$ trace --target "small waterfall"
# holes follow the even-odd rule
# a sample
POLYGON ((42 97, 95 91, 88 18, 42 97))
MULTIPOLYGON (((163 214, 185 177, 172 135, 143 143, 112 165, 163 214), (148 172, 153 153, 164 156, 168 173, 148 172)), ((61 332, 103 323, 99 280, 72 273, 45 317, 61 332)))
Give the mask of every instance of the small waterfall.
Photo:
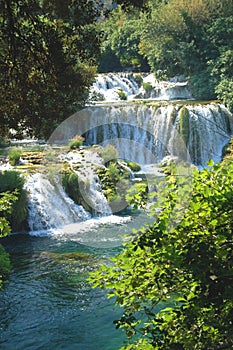
POLYGON ((60 184, 55 181, 52 183, 43 174, 37 173, 29 177, 25 185, 26 190, 29 192, 29 202, 28 206, 29 214, 29 227, 31 231, 39 231, 63 227, 65 225, 72 223, 86 220, 90 218, 90 214, 85 211, 82 206, 77 205, 68 197, 60 184))
POLYGON ((108 203, 106 198, 103 193, 100 181, 97 175, 93 175, 91 179, 90 184, 89 197, 89 201, 92 208, 95 216, 107 216, 112 214, 112 211, 108 203))
POLYGON ((179 81, 179 79, 174 79, 170 81, 162 81, 158 82, 155 78, 153 74, 145 73, 110 73, 106 74, 99 74, 96 78, 90 91, 90 101, 116 101, 121 99, 119 91, 123 92, 125 99, 131 100, 134 99, 145 99, 143 98, 152 99, 163 100, 186 99, 192 99, 191 93, 189 90, 187 81, 179 81))
POLYGON ((107 216, 113 214, 106 198, 103 193, 100 180, 96 172, 97 166, 102 166, 103 164, 102 158, 96 153, 92 151, 90 152, 84 150, 76 153, 74 152, 70 152, 62 158, 68 162, 73 172, 77 174, 79 181, 79 189, 81 193, 83 199, 90 208, 94 216, 107 216))

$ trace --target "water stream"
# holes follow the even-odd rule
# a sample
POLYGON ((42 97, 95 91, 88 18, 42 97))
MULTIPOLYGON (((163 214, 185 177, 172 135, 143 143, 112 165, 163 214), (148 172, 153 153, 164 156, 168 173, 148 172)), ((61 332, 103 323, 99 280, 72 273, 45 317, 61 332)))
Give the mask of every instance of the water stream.
POLYGON ((46 236, 33 236, 26 234, 13 235, 4 241, 4 245, 11 255, 12 271, 9 281, 5 285, 4 290, 0 292, 0 350, 75 350, 116 350, 120 348, 124 337, 120 330, 116 330, 113 322, 119 315, 119 310, 114 307, 114 300, 106 298, 106 292, 99 290, 93 290, 86 281, 87 273, 101 263, 106 262, 107 258, 112 256, 121 250, 122 237, 134 227, 140 227, 146 218, 139 213, 134 216, 114 216, 88 220, 83 224, 71 225, 46 236))

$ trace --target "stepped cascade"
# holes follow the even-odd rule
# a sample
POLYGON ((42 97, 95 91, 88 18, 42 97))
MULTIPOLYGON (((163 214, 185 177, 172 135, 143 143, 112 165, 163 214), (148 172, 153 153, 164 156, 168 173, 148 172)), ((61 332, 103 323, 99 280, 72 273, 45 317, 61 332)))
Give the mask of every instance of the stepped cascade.
POLYGON ((143 98, 160 100, 189 99, 193 98, 188 86, 188 82, 183 79, 185 78, 175 78, 168 81, 157 81, 152 73, 128 73, 124 72, 122 73, 117 73, 99 74, 94 82, 90 92, 90 101, 116 101, 122 99, 126 99, 130 100, 135 99, 145 99, 143 98))
POLYGON ((143 164, 157 163, 161 161, 167 156, 177 156, 200 167, 205 167, 208 160, 212 159, 217 162, 221 159, 223 146, 229 141, 233 128, 232 115, 224 106, 218 103, 210 103, 204 104, 192 103, 169 103, 165 104, 161 103, 155 104, 133 104, 117 104, 90 107, 83 110, 72 116, 62 123, 51 136, 49 143, 55 143, 66 144, 68 140, 77 135, 84 135, 87 145, 99 144, 101 145, 112 144, 117 148, 121 158, 134 161, 143 164))

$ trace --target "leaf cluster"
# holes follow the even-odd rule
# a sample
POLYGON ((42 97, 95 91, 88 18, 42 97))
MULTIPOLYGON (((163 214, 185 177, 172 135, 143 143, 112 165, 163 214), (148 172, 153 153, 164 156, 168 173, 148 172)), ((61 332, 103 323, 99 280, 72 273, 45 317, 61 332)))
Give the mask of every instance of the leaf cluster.
POLYGON ((233 162, 214 165, 209 163, 210 168, 194 172, 191 187, 189 182, 182 181, 182 185, 178 183, 174 170, 167 178, 163 198, 159 204, 161 210, 154 224, 145 227, 135 234, 134 238, 113 261, 112 267, 103 266, 91 275, 91 280, 95 287, 105 288, 110 290, 109 296, 115 296, 117 304, 123 306, 123 316, 116 322, 117 328, 123 328, 128 336, 130 344, 124 349, 219 349, 223 348, 231 349, 233 342, 232 310, 233 302, 232 298, 233 260, 232 252, 233 214, 233 191, 232 187, 233 175, 233 162))
POLYGON ((0 29, 1 35, 0 40, 1 44, 0 55, 0 95, 1 131, 4 135, 10 127, 17 131, 16 137, 23 137, 23 132, 40 137, 48 137, 57 125, 84 104, 88 97, 88 90, 96 70, 95 66, 99 53, 99 43, 100 37, 97 33, 97 29, 93 24, 99 16, 101 9, 97 2, 87 1, 42 1, 37 0, 15 1, 10 1, 1 2, 0 9, 0 29))

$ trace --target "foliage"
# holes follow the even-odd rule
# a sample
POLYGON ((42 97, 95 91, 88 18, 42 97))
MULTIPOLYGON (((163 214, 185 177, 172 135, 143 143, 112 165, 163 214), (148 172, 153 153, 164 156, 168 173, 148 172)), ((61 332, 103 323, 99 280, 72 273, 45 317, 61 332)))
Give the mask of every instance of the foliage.
POLYGON ((70 140, 68 146, 69 144, 70 149, 79 149, 80 147, 81 146, 82 146, 85 139, 85 138, 79 135, 76 136, 70 140))
POLYGON ((202 0, 189 2, 189 0, 171 0, 168 2, 163 2, 158 6, 158 2, 150 1, 151 14, 145 13, 144 18, 143 29, 141 34, 139 47, 142 54, 147 58, 150 65, 155 74, 160 78, 162 72, 164 77, 168 77, 179 74, 184 74, 190 78, 193 94, 198 99, 211 99, 215 98, 215 93, 229 105, 231 100, 230 89, 232 77, 231 58, 226 59, 226 50, 232 50, 232 19, 233 9, 232 2, 228 0, 202 0), (224 70, 228 70, 230 76, 227 83, 223 73, 224 70))
POLYGON ((12 204, 11 211, 4 213, 4 220, 7 220, 12 230, 16 231, 20 230, 26 226, 27 212, 27 194, 24 188, 24 179, 19 172, 15 171, 7 171, 3 172, 0 172, 0 194, 2 193, 9 192, 9 196, 13 195, 17 192, 17 199, 12 204))
POLYGON ((48 137, 57 125, 84 104, 88 96, 88 89, 94 77, 96 69, 95 65, 99 52, 99 36, 94 23, 100 15, 101 10, 100 1, 93 2, 88 0, 63 2, 46 0, 41 1, 37 0, 15 1, 1 1, 0 10, 1 47, 0 52, 0 93, 1 133, 7 133, 10 127, 17 131, 16 137, 22 137, 24 132, 41 137, 48 137))
POLYGON ((130 205, 131 205, 133 209, 145 209, 148 201, 148 184, 145 182, 136 182, 128 191, 126 195, 126 199, 129 204, 130 205))
POLYGON ((146 61, 139 52, 138 46, 140 41, 140 31, 137 30, 138 24, 139 10, 132 10, 127 13, 120 7, 118 7, 112 12, 112 16, 106 21, 102 23, 101 28, 104 33, 102 48, 102 53, 100 65, 100 71, 108 71, 129 69, 138 71, 139 70, 144 71, 149 69, 146 61))
POLYGON ((17 192, 16 190, 12 192, 4 192, 0 193, 0 238, 4 237, 10 234, 11 230, 10 223, 8 220, 9 215, 13 213, 13 207, 14 203, 18 200, 17 192))
POLYGON ((22 150, 21 149, 17 147, 12 147, 14 148, 11 148, 8 155, 9 161, 9 163, 13 166, 17 165, 19 162, 20 158, 22 154, 22 150))
POLYGON ((101 155, 103 159, 105 164, 107 165, 110 161, 115 160, 119 158, 118 150, 112 145, 108 144, 110 145, 108 145, 102 150, 101 155))
POLYGON ((137 163, 130 161, 128 162, 127 163, 128 167, 134 172, 137 172, 141 170, 141 166, 137 163))
POLYGON ((233 176, 233 164, 232 159, 226 163, 213 165, 213 161, 209 163, 209 168, 201 171, 195 170, 192 179, 192 187, 186 176, 178 176, 174 168, 163 186, 164 195, 157 205, 160 211, 154 224, 142 228, 126 246, 120 254, 114 258, 112 266, 101 266, 98 271, 92 273, 91 280, 95 286, 110 289, 110 296, 115 296, 117 304, 123 306, 123 315, 116 323, 116 328, 124 328, 128 337, 133 343, 124 349, 186 349, 231 349, 233 345, 233 327, 232 323, 233 291, 233 259, 232 252, 233 214, 233 190, 232 186, 233 176))
MULTIPOLYGON (((15 202, 16 202, 18 198, 18 194, 17 191, 13 191, 15 192, 8 192, 0 193, 0 238, 6 237, 6 236, 10 234, 11 230, 10 223, 7 218, 13 211, 13 206, 15 202)), ((2 283, 5 278, 6 278, 10 271, 10 262, 8 253, 5 250, 1 244, 0 245, 0 290, 2 287, 2 283)))
POLYGON ((230 50, 223 51, 217 61, 215 62, 214 67, 212 71, 212 75, 214 76, 217 81, 218 78, 218 84, 216 84, 215 91, 218 97, 232 110, 233 110, 233 59, 233 44, 230 50))
POLYGON ((153 89, 152 84, 149 82, 144 82, 143 81, 142 86, 146 93, 146 96, 149 98, 153 89))
POLYGON ((121 87, 117 92, 118 96, 119 96, 120 100, 127 100, 127 95, 121 87))
POLYGON ((127 170, 125 163, 116 160, 112 160, 107 163, 107 167, 99 168, 97 173, 101 182, 102 189, 113 212, 118 212, 124 209, 128 206, 126 199, 126 193, 129 187, 131 186, 129 178, 130 178, 130 174, 127 170))
POLYGON ((197 99, 209 99, 220 98, 228 107, 232 108, 232 30, 233 6, 231 0, 200 0, 196 1, 184 0, 173 0, 167 1, 147 0, 143 9, 132 9, 126 12, 121 6, 112 10, 111 15, 107 21, 103 22, 101 27, 104 32, 102 47, 102 57, 100 69, 104 67, 104 71, 126 69, 147 71, 149 67, 160 81, 177 75, 185 75, 189 80, 193 96, 197 99))

